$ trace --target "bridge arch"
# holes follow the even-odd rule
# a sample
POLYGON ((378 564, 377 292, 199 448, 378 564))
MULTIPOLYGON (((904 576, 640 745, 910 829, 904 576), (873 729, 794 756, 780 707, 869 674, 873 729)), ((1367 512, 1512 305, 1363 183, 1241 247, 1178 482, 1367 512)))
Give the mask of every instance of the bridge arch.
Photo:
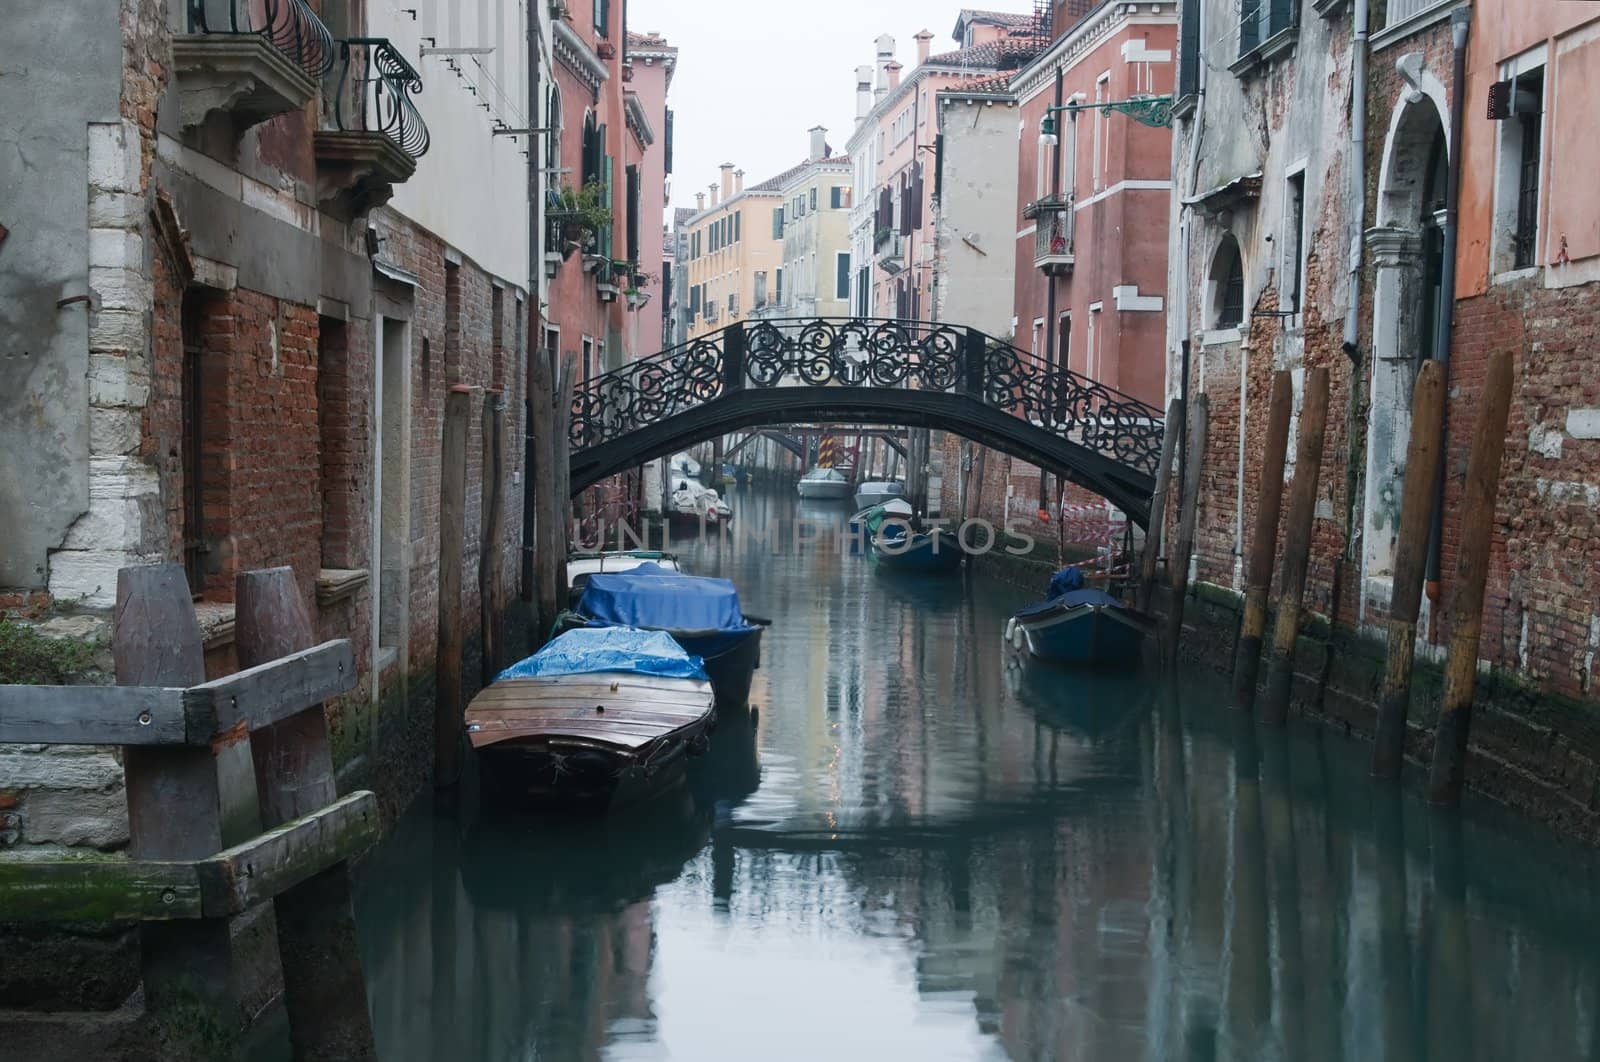
POLYGON ((803 421, 924 427, 948 431, 1028 461, 1110 500, 1141 526, 1147 525, 1163 429, 1161 413, 1147 404, 978 331, 945 324, 894 319, 810 318, 742 322, 596 377, 574 392, 570 433, 570 481, 573 494, 613 474, 714 437, 742 429, 803 421))

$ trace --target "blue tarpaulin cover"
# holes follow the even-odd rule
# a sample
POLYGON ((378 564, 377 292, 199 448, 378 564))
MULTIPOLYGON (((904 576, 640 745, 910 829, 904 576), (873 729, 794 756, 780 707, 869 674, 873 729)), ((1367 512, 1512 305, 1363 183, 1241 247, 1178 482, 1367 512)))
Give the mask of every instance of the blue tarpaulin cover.
POLYGON ((1027 607, 1014 614, 1016 619, 1028 619, 1046 615, 1059 609, 1079 607, 1088 604, 1121 608, 1125 606, 1116 597, 1097 589, 1084 587, 1084 578, 1081 571, 1074 565, 1058 570, 1051 578, 1047 599, 1027 607))
POLYGON ((669 635, 660 631, 645 631, 626 627, 615 626, 574 629, 559 636, 534 655, 510 667, 497 676, 497 680, 617 672, 635 673, 705 680, 707 676, 700 658, 689 654, 669 635))
POLYGON ((750 628, 742 613, 737 590, 729 580, 684 575, 648 562, 626 572, 594 574, 578 604, 578 610, 592 624, 686 631, 742 631, 750 628))

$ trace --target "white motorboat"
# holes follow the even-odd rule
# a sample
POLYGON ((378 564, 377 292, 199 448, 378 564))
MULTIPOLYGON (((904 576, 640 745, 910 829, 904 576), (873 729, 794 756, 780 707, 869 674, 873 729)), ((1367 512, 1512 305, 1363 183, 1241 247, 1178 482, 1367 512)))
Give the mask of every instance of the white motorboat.
POLYGON ((831 467, 817 467, 806 473, 799 481, 797 487, 799 497, 808 500, 837 500, 849 498, 851 492, 850 482, 843 473, 831 467))
POLYGON ((863 510, 895 500, 903 499, 906 494, 905 484, 898 481, 869 481, 861 484, 855 491, 854 500, 857 510, 863 510))
POLYGON ((682 571, 675 554, 641 549, 574 553, 569 556, 567 564, 570 598, 575 601, 586 587, 590 576, 599 573, 613 573, 630 571, 645 563, 653 563, 664 569, 675 572, 682 571))

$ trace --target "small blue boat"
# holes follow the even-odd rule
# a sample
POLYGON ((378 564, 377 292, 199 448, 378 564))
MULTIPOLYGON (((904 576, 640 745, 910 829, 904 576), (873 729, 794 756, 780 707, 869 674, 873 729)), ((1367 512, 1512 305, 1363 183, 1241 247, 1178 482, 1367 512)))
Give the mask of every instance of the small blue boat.
POLYGON ((887 521, 895 519, 907 521, 913 516, 913 510, 909 503, 897 499, 866 507, 852 516, 847 525, 850 554, 861 554, 866 552, 868 543, 887 521))
POLYGON ((1132 668, 1141 660, 1143 642, 1151 627, 1149 620, 1111 595, 1099 590, 1085 587, 1082 573, 1074 566, 1059 570, 1052 578, 1047 599, 1018 611, 1007 623, 1003 637, 1011 649, 1051 663, 1087 667, 1132 668))
POLYGON ((701 658, 715 690, 718 707, 738 707, 748 702, 754 670, 759 667, 761 634, 767 621, 748 618, 742 613, 738 592, 729 580, 690 576, 647 562, 625 572, 592 574, 575 610, 563 620, 562 627, 625 627, 667 632, 691 655, 701 658))
POLYGON ((965 556, 956 535, 941 528, 928 532, 914 532, 901 520, 889 520, 871 537, 871 550, 879 565, 887 569, 932 574, 951 574, 958 571, 965 556))

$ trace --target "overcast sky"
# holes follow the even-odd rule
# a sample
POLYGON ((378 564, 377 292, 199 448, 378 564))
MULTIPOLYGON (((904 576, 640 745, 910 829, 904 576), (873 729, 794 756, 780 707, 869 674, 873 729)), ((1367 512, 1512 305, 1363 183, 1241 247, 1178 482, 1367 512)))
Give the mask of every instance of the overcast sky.
POLYGON ((746 171, 747 184, 764 180, 805 159, 809 127, 826 125, 835 153, 842 153, 854 128, 854 67, 874 63, 875 38, 886 31, 896 38, 896 58, 910 70, 917 52, 913 35, 924 27, 934 33, 933 54, 955 48, 950 35, 962 6, 1019 11, 1033 7, 1027 0, 991 0, 982 4, 914 0, 628 0, 629 27, 638 32, 661 32, 680 52, 668 101, 675 112, 673 206, 693 207, 695 193, 719 178, 718 165, 730 161, 746 171))

